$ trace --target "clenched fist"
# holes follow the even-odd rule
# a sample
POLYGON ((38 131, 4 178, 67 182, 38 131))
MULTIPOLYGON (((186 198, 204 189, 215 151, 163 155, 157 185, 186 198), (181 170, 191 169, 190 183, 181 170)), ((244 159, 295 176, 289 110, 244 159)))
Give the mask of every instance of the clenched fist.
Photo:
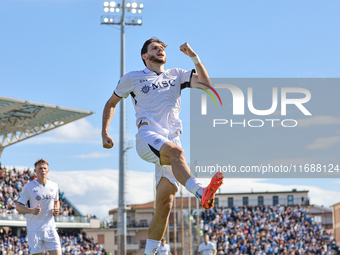
POLYGON ((107 135, 102 137, 103 148, 109 149, 113 147, 114 143, 111 137, 107 135))
POLYGON ((33 209, 32 214, 34 215, 38 215, 41 211, 40 205, 37 206, 37 207, 33 209))
POLYGON ((191 57, 193 57, 197 55, 190 46, 187 42, 185 43, 180 46, 180 50, 185 54, 191 57))

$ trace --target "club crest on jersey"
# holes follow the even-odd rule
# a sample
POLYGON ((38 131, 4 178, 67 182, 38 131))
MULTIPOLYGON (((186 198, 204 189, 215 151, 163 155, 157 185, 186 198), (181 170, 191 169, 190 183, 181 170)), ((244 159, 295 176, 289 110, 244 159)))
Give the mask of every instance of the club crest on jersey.
POLYGON ((161 139, 156 139, 154 142, 155 145, 159 144, 161 141, 161 139))
POLYGON ((37 201, 41 200, 41 198, 38 194, 38 196, 36 196, 36 200, 39 200, 37 201))
POLYGON ((150 87, 146 85, 144 85, 141 90, 142 93, 147 94, 148 94, 149 90, 150 92, 150 87))

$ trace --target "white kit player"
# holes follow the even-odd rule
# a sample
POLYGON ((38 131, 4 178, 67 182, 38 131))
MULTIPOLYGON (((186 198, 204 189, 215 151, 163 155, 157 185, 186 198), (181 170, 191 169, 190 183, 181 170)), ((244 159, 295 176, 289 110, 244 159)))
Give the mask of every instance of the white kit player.
POLYGON ((163 239, 161 240, 161 244, 157 252, 157 255, 172 255, 170 251, 170 245, 166 243, 166 241, 167 240, 163 239))
POLYGON ((180 94, 182 89, 189 87, 199 87, 201 83, 209 84, 209 74, 197 55, 187 42, 180 46, 180 50, 194 61, 197 74, 194 69, 186 70, 175 68, 165 70, 164 65, 166 61, 165 44, 157 38, 151 38, 144 43, 141 52, 141 56, 146 68, 140 71, 129 72, 123 76, 115 89, 113 94, 104 107, 102 129, 103 148, 113 148, 114 143, 108 132, 117 105, 120 100, 131 95, 136 114, 136 123, 138 130, 136 137, 136 150, 140 157, 146 161, 155 164, 156 188, 156 210, 149 227, 147 240, 144 254, 153 255, 157 252, 165 231, 174 197, 180 184, 184 186, 201 201, 201 205, 206 209, 213 208, 215 193, 223 182, 223 174, 220 172, 215 175, 208 186, 203 188, 201 184, 191 173, 186 161, 184 152, 181 146, 179 136, 182 132, 182 123, 179 117, 181 106, 180 94))
POLYGON ((209 236, 210 235, 206 234, 204 236, 204 242, 200 244, 199 249, 198 247, 198 252, 199 252, 203 255, 216 255, 217 251, 216 246, 215 244, 209 241, 209 236))
POLYGON ((62 255, 60 241, 55 225, 54 218, 53 216, 59 214, 59 196, 58 185, 51 181, 47 180, 47 175, 49 171, 49 165, 44 159, 40 159, 35 164, 35 172, 37 177, 36 179, 24 185, 20 198, 17 200, 16 209, 19 213, 27 214, 27 234, 30 252, 32 254, 43 254, 44 251, 48 251, 50 255, 62 255))

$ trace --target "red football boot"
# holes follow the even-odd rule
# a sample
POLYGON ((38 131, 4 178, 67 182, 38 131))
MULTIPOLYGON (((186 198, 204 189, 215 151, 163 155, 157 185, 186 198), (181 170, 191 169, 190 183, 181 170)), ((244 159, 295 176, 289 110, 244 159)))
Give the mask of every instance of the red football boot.
POLYGON ((217 172, 212 178, 210 183, 207 187, 203 188, 203 194, 201 200, 201 204, 203 208, 208 209, 214 207, 214 202, 215 194, 218 189, 223 183, 223 173, 221 172, 217 172))

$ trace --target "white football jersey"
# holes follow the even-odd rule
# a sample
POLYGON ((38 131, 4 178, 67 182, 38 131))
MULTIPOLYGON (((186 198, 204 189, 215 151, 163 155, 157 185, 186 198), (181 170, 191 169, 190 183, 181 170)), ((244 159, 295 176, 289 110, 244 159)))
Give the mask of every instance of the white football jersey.
POLYGON ((213 250, 217 249, 216 248, 215 244, 209 241, 206 245, 204 242, 200 244, 199 249, 198 247, 198 252, 202 252, 202 255, 213 255, 213 250))
POLYGON ((170 245, 168 244, 164 244, 164 246, 161 244, 157 252, 157 255, 169 255, 170 249, 170 245))
POLYGON ((41 231, 46 230, 55 229, 54 217, 52 214, 52 210, 54 207, 54 202, 59 200, 58 185, 51 181, 47 180, 46 186, 41 184, 36 179, 24 185, 20 198, 16 201, 31 208, 35 208, 40 204, 41 211, 38 215, 28 214, 26 215, 27 223, 27 231, 41 231))
POLYGON ((182 123, 178 116, 181 109, 181 102, 180 98, 181 90, 187 87, 190 87, 190 80, 194 69, 189 70, 185 70, 177 68, 169 69, 159 74, 146 68, 143 70, 130 72, 124 75, 119 82, 114 92, 116 96, 125 98, 130 95, 136 111, 136 126, 142 122, 147 122, 155 128, 161 134, 166 135, 175 133, 178 131, 182 134, 182 123))

